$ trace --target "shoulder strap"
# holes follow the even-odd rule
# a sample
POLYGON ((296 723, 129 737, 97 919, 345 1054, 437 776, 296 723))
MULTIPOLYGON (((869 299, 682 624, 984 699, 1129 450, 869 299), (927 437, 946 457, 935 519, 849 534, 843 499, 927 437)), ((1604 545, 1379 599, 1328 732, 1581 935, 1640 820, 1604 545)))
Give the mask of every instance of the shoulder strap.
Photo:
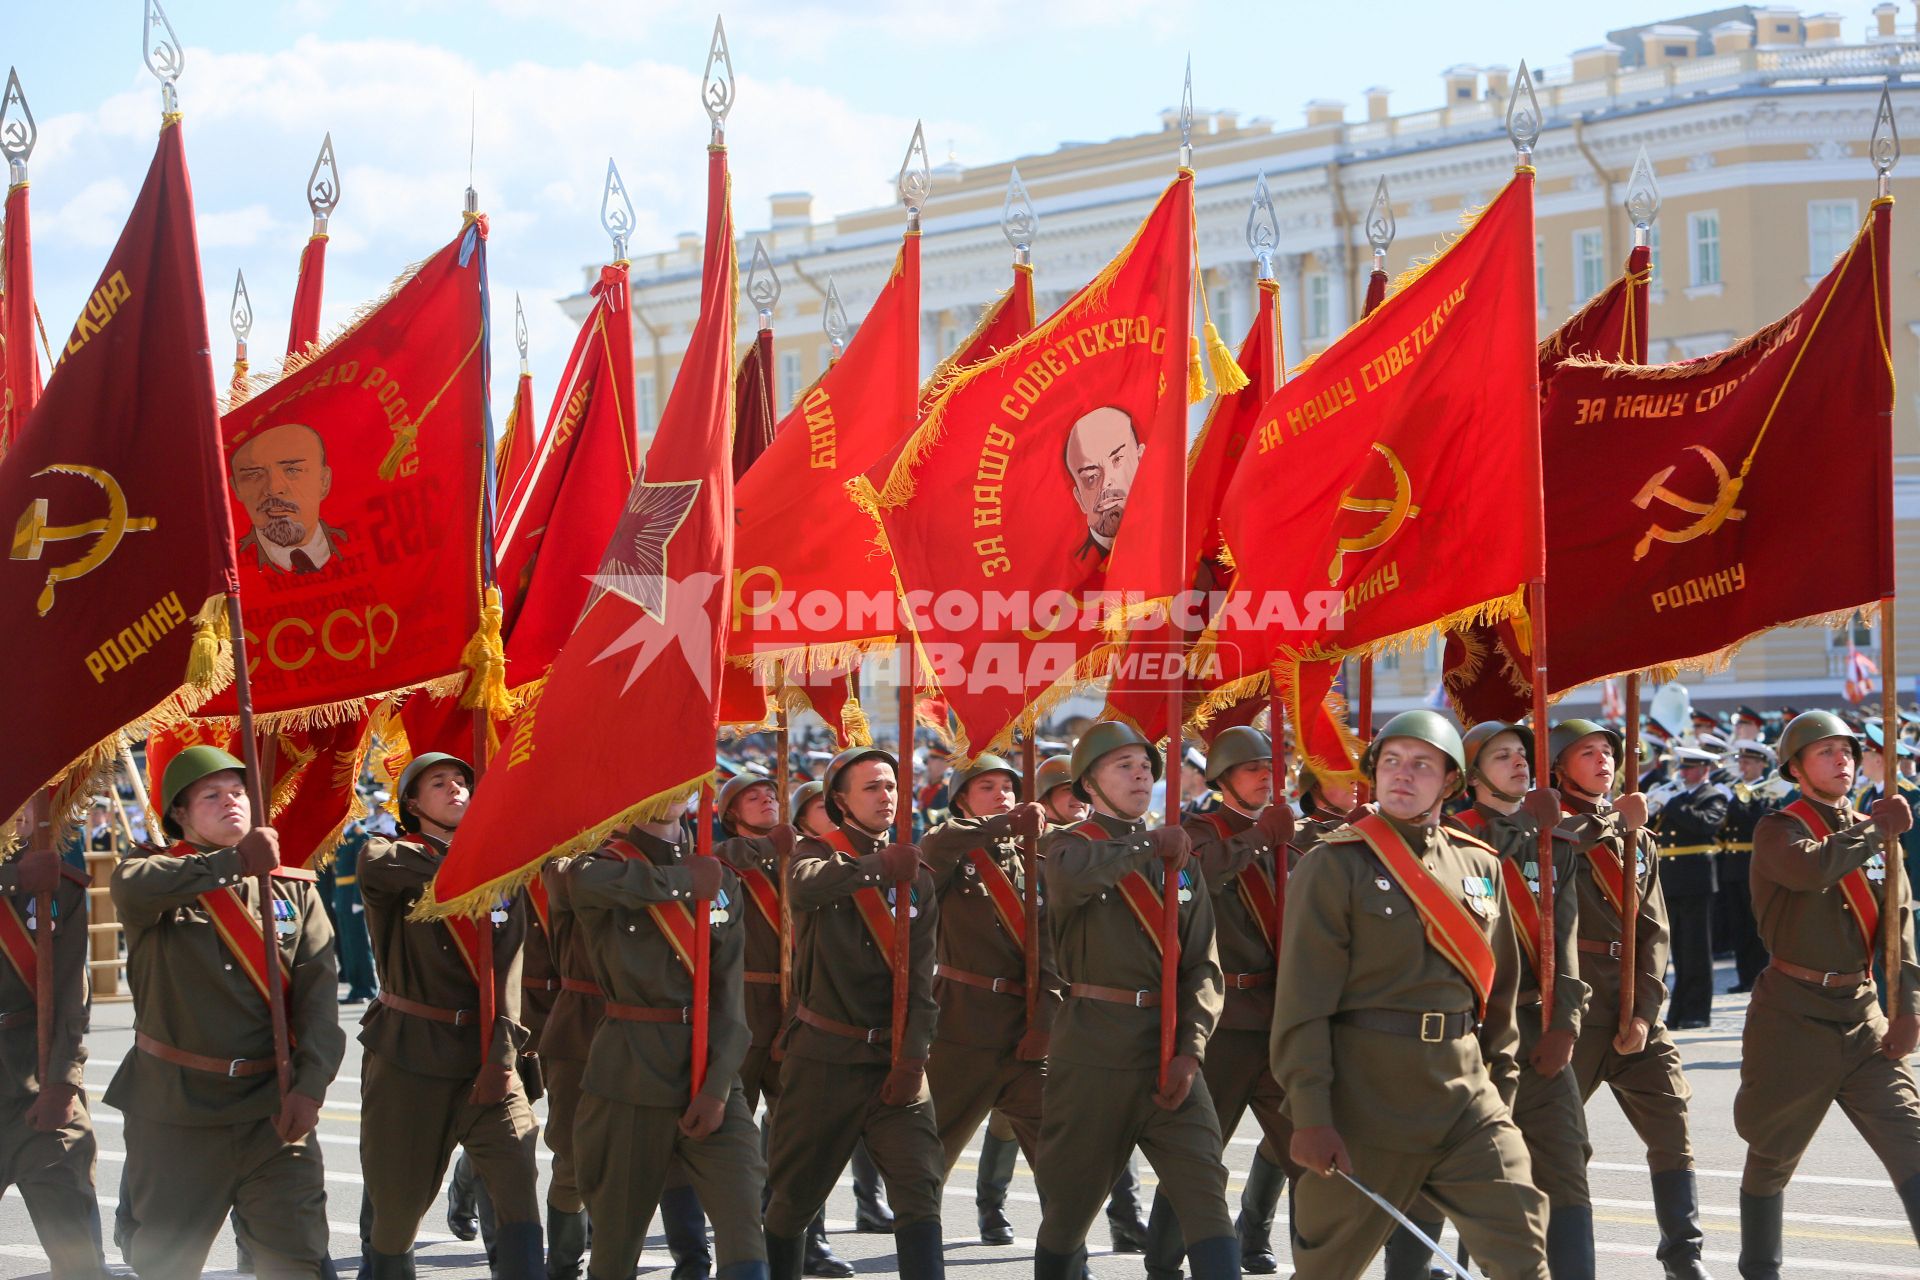
POLYGON ((1018 943, 1024 947, 1026 934, 1025 904, 1020 894, 1000 864, 982 848, 974 848, 967 856, 976 870, 1002 924, 1018 943))
MULTIPOLYGON (((1863 866, 1842 876, 1839 886, 1862 937, 1870 967, 1875 950, 1875 940, 1878 931, 1881 903, 1863 866)), ((1803 797, 1780 810, 1805 826, 1816 841, 1823 842, 1835 833, 1816 808, 1803 797)), ((1874 859, 1879 860, 1881 855, 1876 852, 1874 859)))
POLYGON ((12 898, 0 902, 0 950, 19 975, 30 993, 37 995, 37 956, 31 932, 26 927, 20 908, 12 898))
POLYGON ((1465 977, 1475 994, 1478 1009, 1483 1015, 1495 972, 1494 956, 1488 938, 1466 909, 1435 879, 1392 826, 1377 814, 1370 814, 1351 823, 1377 855, 1419 911, 1428 942, 1465 977))
MULTIPOLYGON (((884 893, 876 887, 866 886, 855 890, 852 895, 856 907, 882 955, 892 955, 894 922, 893 910, 884 893)), ((855 861, 860 856, 853 848, 844 831, 835 826, 821 839, 838 854, 855 861)))
MULTIPOLYGON (((264 1000, 270 999, 266 961, 266 945, 258 912, 250 907, 236 887, 223 887, 201 895, 199 900, 207 912, 223 942, 264 1000)), ((291 986, 291 972, 275 940, 274 953, 280 965, 282 986, 291 986)))

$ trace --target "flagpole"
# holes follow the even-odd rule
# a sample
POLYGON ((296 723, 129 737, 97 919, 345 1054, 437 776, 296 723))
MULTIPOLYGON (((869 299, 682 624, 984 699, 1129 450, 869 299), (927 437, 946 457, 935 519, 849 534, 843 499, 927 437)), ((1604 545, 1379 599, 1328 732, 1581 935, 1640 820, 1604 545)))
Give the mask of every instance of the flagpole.
MULTIPOLYGON (((1371 315, 1385 299, 1388 279, 1385 267, 1386 254, 1398 231, 1385 179, 1383 175, 1378 182, 1366 224, 1366 230, 1373 257, 1373 264, 1363 307, 1363 319, 1371 315)), ((1374 659, 1370 652, 1359 657, 1356 698, 1355 733, 1363 748, 1373 737, 1373 705, 1374 659)), ((1356 799, 1366 800, 1368 788, 1363 778, 1356 786, 1356 799)))
MULTIPOLYGON (((35 996, 37 1048, 37 1073, 41 1088, 46 1088, 55 1015, 53 933, 53 896, 51 890, 35 894, 35 996)), ((52 836, 48 790, 42 787, 36 789, 26 808, 30 833, 26 846, 29 850, 42 847, 58 856, 52 836)), ((84 915, 79 922, 84 927, 84 915)))
MULTIPOLYGON (((1881 715, 1886 766, 1882 785, 1885 796, 1896 795, 1898 728, 1896 619, 1897 545, 1894 524, 1893 477, 1893 402, 1880 411, 1884 424, 1879 444, 1885 481, 1881 494, 1882 516, 1878 523, 1882 571, 1886 587, 1879 606, 1881 665, 1881 715)), ((1881 917, 1886 1016, 1890 1021, 1897 1016, 1904 930, 1899 912, 1905 892, 1902 852, 1897 835, 1884 836, 1885 871, 1881 917)), ((1889 90, 1884 85, 1869 148, 1877 174, 1875 206, 1892 203, 1891 174, 1900 157, 1900 147, 1889 90)), ((1882 347, 1886 350, 1890 335, 1890 268, 1885 254, 1873 255, 1882 347)))
MULTIPOLYGON (((1286 381, 1281 307, 1273 260, 1277 246, 1278 224, 1264 172, 1258 174, 1247 226, 1247 243, 1257 262, 1256 305, 1268 315, 1272 349, 1256 372, 1256 381, 1252 389, 1263 406, 1286 381)), ((1277 655, 1270 670, 1268 698, 1268 725, 1276 773, 1272 803, 1286 805, 1288 753, 1286 746, 1286 718, 1280 678, 1282 665, 1277 655)), ((1271 933, 1273 951, 1278 957, 1290 867, 1287 847, 1275 848, 1275 902, 1271 933)))
POLYGON ((8 177, 5 230, 5 296, 0 302, 0 333, 4 338, 4 378, 12 403, 0 421, 0 456, 4 455, 34 407, 41 389, 39 364, 32 341, 37 312, 34 306, 29 207, 29 161, 37 143, 37 127, 15 69, 10 68, 0 107, 0 154, 7 161, 8 177))

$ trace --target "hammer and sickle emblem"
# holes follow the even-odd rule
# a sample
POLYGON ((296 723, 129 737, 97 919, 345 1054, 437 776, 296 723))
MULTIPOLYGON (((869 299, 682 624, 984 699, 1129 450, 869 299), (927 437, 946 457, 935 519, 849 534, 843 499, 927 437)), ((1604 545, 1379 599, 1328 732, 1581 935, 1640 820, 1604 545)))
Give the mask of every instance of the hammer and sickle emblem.
POLYGON ((1636 545, 1633 559, 1637 562, 1648 554, 1655 540, 1678 545, 1713 533, 1727 521, 1744 519, 1745 511, 1733 505, 1739 494, 1744 479, 1731 477, 1727 467, 1712 450, 1700 445, 1687 446, 1707 462, 1716 479, 1716 495, 1711 503, 1697 502, 1667 488, 1665 483, 1677 468, 1669 466, 1653 475, 1631 501, 1645 511, 1656 498, 1676 509, 1699 517, 1681 530, 1669 530, 1657 524, 1650 526, 1636 545))
POLYGON ((151 517, 129 517, 127 499, 117 481, 104 470, 77 464, 54 464, 34 474, 38 477, 56 473, 84 477, 99 485, 107 496, 108 510, 106 517, 68 525, 49 525, 47 499, 33 499, 17 520, 10 556, 15 560, 39 560, 46 543, 91 538, 95 541, 79 559, 48 568, 46 585, 37 599, 38 614, 45 616, 53 607, 56 584, 82 577, 107 562, 127 532, 155 530, 158 521, 151 517))
POLYGON ((1336 541, 1337 548, 1329 568, 1329 585, 1338 585, 1345 555, 1375 550, 1395 537, 1405 521, 1419 514, 1420 508, 1411 503, 1412 487, 1405 468, 1391 448, 1377 441, 1371 447, 1386 459, 1395 484, 1393 498, 1353 498, 1351 486, 1341 494, 1338 511, 1380 513, 1382 518, 1370 531, 1357 537, 1339 537, 1336 541))

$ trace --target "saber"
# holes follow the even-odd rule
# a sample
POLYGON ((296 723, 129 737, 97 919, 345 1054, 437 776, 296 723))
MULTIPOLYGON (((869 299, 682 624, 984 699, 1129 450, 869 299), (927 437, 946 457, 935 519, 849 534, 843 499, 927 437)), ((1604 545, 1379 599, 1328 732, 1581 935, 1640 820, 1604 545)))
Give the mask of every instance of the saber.
POLYGON ((1428 1236, 1404 1214, 1387 1201, 1369 1189, 1345 1171, 1335 1170, 1342 1178, 1392 1218, 1432 1252, 1458 1280, 1473 1280, 1468 1272, 1433 1239, 1428 1236))

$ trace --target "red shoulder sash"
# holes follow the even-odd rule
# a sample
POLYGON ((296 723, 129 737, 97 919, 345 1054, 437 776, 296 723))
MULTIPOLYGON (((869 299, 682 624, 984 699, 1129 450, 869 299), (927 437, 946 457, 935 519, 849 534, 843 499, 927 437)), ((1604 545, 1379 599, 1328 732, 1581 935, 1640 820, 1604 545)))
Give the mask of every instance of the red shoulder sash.
POLYGON ((1495 960, 1488 938, 1464 907, 1438 882, 1414 854, 1401 835, 1379 814, 1369 814, 1349 824, 1366 841, 1414 904, 1430 944, 1466 978, 1475 993, 1478 1009, 1483 1015, 1495 973, 1495 960))
MULTIPOLYGON (((1863 866, 1846 874, 1838 884, 1861 933, 1869 960, 1873 957, 1881 905, 1865 870, 1863 866)), ((1801 797, 1781 810, 1805 825, 1816 841, 1824 842, 1835 833, 1819 812, 1805 799, 1801 797)), ((1873 861, 1881 861, 1880 855, 1876 854, 1873 861)))
POLYGON ((1023 899, 1002 867, 984 849, 976 848, 967 855, 980 878, 1002 925, 1015 940, 1024 948, 1026 933, 1026 919, 1023 899))
MULTIPOLYGON (((648 903, 647 911, 668 942, 677 957, 689 973, 694 972, 696 952, 694 916, 684 901, 648 903)), ((646 860, 646 855, 636 846, 625 840, 615 837, 607 840, 603 846, 626 860, 646 860)))
MULTIPOLYGON (((1160 926, 1164 918, 1164 897, 1141 872, 1136 870, 1128 873, 1116 883, 1116 890, 1129 907, 1142 930, 1152 942, 1156 952, 1164 952, 1160 926)), ((1117 839, 1097 822, 1090 819, 1071 829, 1094 843, 1117 839)))
MULTIPOLYGON (((884 893, 876 887, 866 886, 855 890, 852 896, 856 907, 882 955, 892 955, 894 922, 893 909, 884 893)), ((859 857, 843 831, 835 827, 822 839, 837 853, 853 860, 859 857)))

